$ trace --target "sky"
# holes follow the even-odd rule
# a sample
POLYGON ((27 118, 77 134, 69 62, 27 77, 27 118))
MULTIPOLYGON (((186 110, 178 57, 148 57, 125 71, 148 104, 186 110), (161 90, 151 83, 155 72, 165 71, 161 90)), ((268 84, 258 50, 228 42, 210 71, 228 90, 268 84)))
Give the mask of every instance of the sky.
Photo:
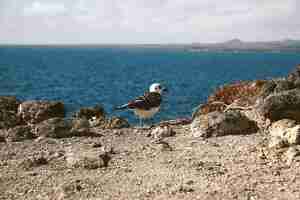
POLYGON ((113 44, 123 44, 192 43, 207 42, 220 42, 237 38, 246 41, 267 41, 289 39, 300 39, 300 0, 0 0, 0 43, 27 44, 113 44))

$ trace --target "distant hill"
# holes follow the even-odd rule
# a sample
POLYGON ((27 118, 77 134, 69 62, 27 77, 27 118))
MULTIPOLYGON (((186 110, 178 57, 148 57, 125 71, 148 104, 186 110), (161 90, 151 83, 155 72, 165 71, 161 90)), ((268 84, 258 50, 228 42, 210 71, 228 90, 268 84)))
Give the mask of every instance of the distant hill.
POLYGON ((260 42, 245 42, 239 39, 234 39, 221 43, 202 43, 192 44, 191 46, 191 50, 204 51, 300 51, 300 40, 294 40, 288 39, 280 41, 260 42))

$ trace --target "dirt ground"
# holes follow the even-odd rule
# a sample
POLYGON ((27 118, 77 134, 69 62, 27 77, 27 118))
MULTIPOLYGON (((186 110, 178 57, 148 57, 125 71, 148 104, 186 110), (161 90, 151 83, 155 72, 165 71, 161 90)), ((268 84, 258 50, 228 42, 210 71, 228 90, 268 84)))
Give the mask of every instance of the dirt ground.
POLYGON ((140 199, 154 199, 158 200, 173 199, 179 200, 191 199, 208 200, 229 199, 252 200, 260 199, 277 200, 286 200, 300 199, 300 162, 295 162, 288 164, 282 159, 280 153, 269 154, 263 151, 266 141, 266 136, 260 133, 249 135, 237 135, 202 139, 192 137, 188 126, 173 127, 176 135, 159 140, 149 137, 149 131, 135 128, 116 130, 97 130, 103 137, 79 137, 60 139, 45 138, 20 142, 0 143, 0 199, 88 199, 92 200, 125 199, 131 200, 140 199), (67 166, 67 150, 71 148, 83 151, 90 149, 99 150, 103 147, 110 149, 111 159, 106 167, 95 168, 71 167, 67 166), (32 162, 27 161, 34 157, 40 158, 32 162))

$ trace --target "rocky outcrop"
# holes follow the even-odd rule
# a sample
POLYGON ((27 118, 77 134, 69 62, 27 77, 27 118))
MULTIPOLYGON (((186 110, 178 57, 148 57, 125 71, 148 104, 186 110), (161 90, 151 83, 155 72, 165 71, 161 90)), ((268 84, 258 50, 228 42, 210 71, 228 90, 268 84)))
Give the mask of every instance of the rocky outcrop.
POLYGON ((29 126, 23 125, 25 126, 17 126, 13 128, 11 128, 6 131, 6 135, 7 141, 12 142, 19 142, 25 140, 32 139, 36 138, 36 135, 33 134, 30 126, 29 126))
POLYGON ((4 110, 9 111, 13 111, 15 114, 17 111, 18 107, 20 103, 20 101, 15 98, 17 97, 11 96, 0 96, 0 110, 2 111, 4 110))
POLYGON ((48 119, 57 117, 61 118, 65 117, 65 112, 64 105, 62 102, 50 101, 26 101, 19 105, 18 112, 18 113, 21 117, 27 124, 36 124, 48 119))
POLYGON ((104 125, 103 128, 108 129, 114 129, 129 128, 130 126, 130 125, 127 120, 124 119, 119 117, 112 117, 112 118, 107 120, 104 125))
POLYGON ((10 128, 16 126, 21 123, 21 121, 17 114, 17 110, 18 106, 20 103, 16 98, 17 97, 9 96, 1 96, 0 99, 0 129, 5 129, 10 128))
POLYGON ((293 145, 298 144, 300 144, 300 125, 295 122, 297 121, 289 119, 284 119, 273 123, 270 127, 269 129, 270 139, 269 147, 281 148, 281 147, 293 145))
POLYGON ((15 112, 11 111, 4 110, 0 110, 0 129, 5 129, 17 126, 21 121, 19 117, 15 112))
POLYGON ((299 87, 298 88, 300 87, 300 65, 299 65, 288 75, 287 80, 294 83, 295 87, 299 87))
POLYGON ((81 108, 77 113, 75 113, 74 117, 77 118, 84 118, 88 120, 95 119, 104 119, 105 117, 105 111, 103 107, 98 105, 94 107, 81 108))
POLYGON ((266 118, 270 119, 272 122, 275 121, 286 118, 291 119, 298 121, 300 121, 300 89, 291 89, 293 90, 289 90, 277 93, 274 93, 268 96, 258 104, 257 108, 259 113, 266 118))
POLYGON ((71 124, 62 118, 53 118, 46 120, 36 125, 34 129, 34 134, 39 137, 43 137, 60 138, 72 137, 71 130, 71 124))
POLYGON ((203 115, 201 115, 195 118, 194 119, 191 125, 191 130, 194 137, 205 137, 203 138, 214 136, 219 136, 239 134, 248 134, 257 132, 258 128, 255 122, 247 118, 245 115, 238 111, 231 111, 220 113, 222 112, 213 112, 203 115))

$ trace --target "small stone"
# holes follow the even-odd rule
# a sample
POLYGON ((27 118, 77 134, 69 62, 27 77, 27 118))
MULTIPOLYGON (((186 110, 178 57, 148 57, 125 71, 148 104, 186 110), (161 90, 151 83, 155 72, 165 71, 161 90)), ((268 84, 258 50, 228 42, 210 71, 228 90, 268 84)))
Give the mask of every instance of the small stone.
POLYGON ((160 126, 155 128, 150 132, 150 133, 152 137, 154 137, 156 139, 160 139, 173 136, 176 134, 174 130, 169 126, 160 126))

